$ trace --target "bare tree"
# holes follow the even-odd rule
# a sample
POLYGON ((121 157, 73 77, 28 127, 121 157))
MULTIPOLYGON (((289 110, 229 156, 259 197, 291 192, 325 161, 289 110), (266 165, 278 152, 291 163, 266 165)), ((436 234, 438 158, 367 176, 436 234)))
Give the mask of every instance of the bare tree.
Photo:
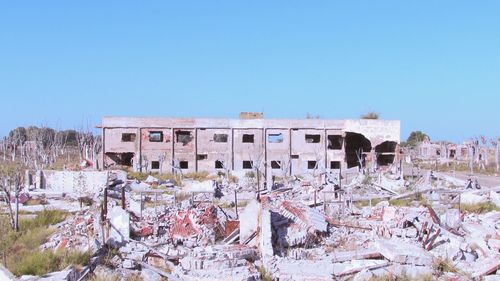
POLYGON ((90 130, 82 130, 77 133, 77 137, 76 137, 78 145, 80 161, 89 160, 96 165, 98 156, 102 149, 102 140, 101 136, 97 136, 93 134, 90 130))
POLYGON ((7 153, 9 146, 9 142, 7 137, 3 137, 1 143, 2 150, 3 154, 3 161, 7 161, 7 153))
POLYGON ((181 168, 179 159, 175 158, 176 159, 172 159, 172 167, 173 171, 176 176, 179 175, 179 178, 181 182, 183 179, 183 169, 181 168))
POLYGON ((16 159, 18 147, 24 145, 25 141, 27 140, 25 130, 23 133, 24 127, 22 131, 20 128, 16 128, 18 129, 13 130, 9 136, 10 145, 11 149, 11 161, 15 161, 16 159))
POLYGON ((364 156, 363 149, 361 146, 360 148, 356 150, 356 155, 358 160, 360 171, 364 173, 364 166, 363 164, 364 160, 364 156))
POLYGON ((3 194, 4 200, 7 206, 10 218, 11 226, 13 230, 18 231, 19 229, 19 196, 22 189, 23 174, 19 168, 14 171, 8 171, 2 170, 0 177, 0 187, 3 194), (12 211, 12 200, 15 204, 15 209, 12 211))
POLYGON ((167 158, 167 154, 168 153, 164 152, 162 153, 158 156, 159 162, 159 173, 162 174, 164 165, 164 161, 165 162, 167 158))
POLYGON ((314 179, 312 184, 315 189, 319 191, 320 190, 323 183, 322 179, 321 181, 321 176, 324 175, 324 171, 320 168, 324 165, 320 164, 324 162, 324 155, 321 150, 322 149, 316 149, 315 152, 315 165, 311 172, 311 174, 313 178, 314 179))
POLYGON ((281 157, 279 164, 280 164, 280 166, 281 174, 284 182, 287 183, 289 183, 291 174, 291 159, 289 155, 285 154, 281 157))
POLYGON ((224 154, 219 154, 217 157, 217 161, 219 161, 222 166, 222 168, 224 171, 224 177, 227 182, 228 185, 230 181, 230 173, 232 169, 231 164, 231 155, 227 153, 222 153, 224 154))
POLYGON ((500 142, 500 138, 495 139, 497 140, 491 140, 491 144, 496 147, 495 148, 494 153, 495 153, 494 157, 496 165, 496 171, 498 172, 500 169, 499 157, 500 158, 499 152, 500 154, 499 148, 500 142))
POLYGON ((255 172, 255 176, 257 181, 257 191, 261 190, 260 189, 260 182, 262 175, 263 170, 265 169, 264 157, 264 153, 265 152, 262 151, 251 154, 249 154, 248 157, 249 158, 251 162, 252 168, 255 172))
POLYGON ((149 161, 147 156, 146 155, 142 155, 140 160, 139 166, 140 164, 139 170, 142 171, 143 171, 142 168, 146 169, 144 171, 144 172, 149 173, 149 161))

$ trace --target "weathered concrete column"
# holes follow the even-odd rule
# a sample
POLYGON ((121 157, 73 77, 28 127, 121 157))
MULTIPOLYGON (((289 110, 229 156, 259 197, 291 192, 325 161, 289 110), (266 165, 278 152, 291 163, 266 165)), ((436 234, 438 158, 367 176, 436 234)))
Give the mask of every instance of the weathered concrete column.
POLYGON ((259 246, 261 253, 264 266, 266 266, 272 258, 274 254, 272 243, 271 215, 270 211, 265 209, 261 209, 260 224, 259 242, 259 246))
POLYGON ((37 172, 36 170, 35 183, 35 187, 39 189, 44 189, 45 187, 43 177, 43 172, 42 170, 38 170, 37 172))
POLYGON ((25 182, 24 184, 25 188, 29 188, 33 183, 32 179, 32 175, 29 170, 25 170, 25 182))

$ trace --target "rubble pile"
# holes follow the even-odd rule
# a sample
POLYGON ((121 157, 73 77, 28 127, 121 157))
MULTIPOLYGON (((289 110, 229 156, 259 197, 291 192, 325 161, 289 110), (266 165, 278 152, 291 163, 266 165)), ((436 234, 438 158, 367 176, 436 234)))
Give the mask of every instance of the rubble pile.
POLYGON ((96 226, 97 222, 95 220, 93 213, 87 210, 78 212, 59 224, 55 225, 56 230, 49 238, 47 242, 40 247, 43 249, 66 250, 75 250, 84 252, 89 251, 96 251, 99 246, 95 244, 98 243, 99 233, 95 233, 98 228, 96 226))
POLYGON ((416 279, 461 280, 500 278, 500 213, 498 208, 475 214, 462 207, 485 202, 495 205, 500 188, 485 188, 472 190, 457 185, 457 178, 432 172, 410 183, 389 171, 367 175, 360 173, 343 176, 351 180, 339 181, 341 177, 323 174, 323 180, 314 178, 295 178, 258 192, 250 181, 241 184, 211 180, 198 182, 191 179, 185 186, 176 186, 173 181, 162 181, 150 176, 144 182, 112 177, 105 191, 95 195, 92 207, 83 207, 56 226, 56 231, 41 248, 54 250, 65 249, 91 250, 98 265, 93 268, 94 272, 112 272, 122 277, 132 274, 138 274, 147 280, 256 280, 267 278, 277 280, 368 280, 373 277, 396 276, 408 276, 416 279))

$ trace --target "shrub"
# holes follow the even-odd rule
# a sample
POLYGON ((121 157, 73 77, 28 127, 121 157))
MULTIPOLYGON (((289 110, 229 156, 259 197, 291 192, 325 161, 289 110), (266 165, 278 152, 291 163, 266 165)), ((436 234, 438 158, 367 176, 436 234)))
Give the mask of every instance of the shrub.
POLYGON ((361 119, 379 119, 379 113, 372 111, 370 112, 368 112, 362 115, 361 114, 361 119))

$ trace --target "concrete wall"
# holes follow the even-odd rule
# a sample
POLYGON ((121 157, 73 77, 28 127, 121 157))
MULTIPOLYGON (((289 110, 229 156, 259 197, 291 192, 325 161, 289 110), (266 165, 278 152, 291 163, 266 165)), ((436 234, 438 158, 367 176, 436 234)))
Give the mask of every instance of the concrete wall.
POLYGON ((36 187, 59 192, 70 193, 75 193, 79 196, 92 196, 101 191, 107 185, 107 171, 66 171, 44 170, 41 173, 42 176, 41 185, 36 187))
POLYGON ((134 152, 137 150, 139 141, 138 132, 137 128, 110 128, 105 130, 105 138, 104 145, 106 148, 106 152, 134 152), (135 140, 130 142, 126 142, 122 141, 122 134, 136 134, 135 140))
POLYGON ((151 170, 152 162, 162 159, 161 172, 172 172, 172 163, 188 162, 188 166, 183 172, 206 171, 213 172, 217 171, 215 164, 217 160, 224 162, 225 166, 236 171, 246 171, 243 167, 243 161, 262 162, 261 169, 272 175, 282 175, 284 169, 272 169, 271 161, 279 161, 294 174, 310 173, 312 169, 307 161, 316 161, 319 169, 330 168, 332 161, 340 162, 342 168, 346 168, 345 157, 345 144, 338 150, 328 149, 328 135, 344 136, 347 131, 361 134, 370 140, 372 149, 377 145, 385 141, 400 142, 400 122, 384 120, 320 120, 316 119, 296 120, 262 119, 241 119, 147 118, 123 117, 104 117, 101 125, 105 136, 103 160, 106 164, 113 164, 113 160, 106 156, 106 152, 118 153, 129 152, 134 153, 134 163, 140 163, 139 159, 143 160, 143 165, 136 165, 133 169, 147 171, 159 171, 159 169, 151 170), (141 132, 134 143, 125 143, 121 141, 121 133, 133 133, 141 132), (164 133, 162 142, 149 142, 149 135, 151 131, 164 133), (178 141, 178 132, 190 132, 189 142, 178 141), (227 142, 215 142, 214 134, 227 134, 227 142), (243 143, 243 135, 253 135, 253 143, 243 143), (306 134, 318 138, 318 142, 306 140, 306 134), (279 134, 281 134, 280 142, 269 142, 279 134))

